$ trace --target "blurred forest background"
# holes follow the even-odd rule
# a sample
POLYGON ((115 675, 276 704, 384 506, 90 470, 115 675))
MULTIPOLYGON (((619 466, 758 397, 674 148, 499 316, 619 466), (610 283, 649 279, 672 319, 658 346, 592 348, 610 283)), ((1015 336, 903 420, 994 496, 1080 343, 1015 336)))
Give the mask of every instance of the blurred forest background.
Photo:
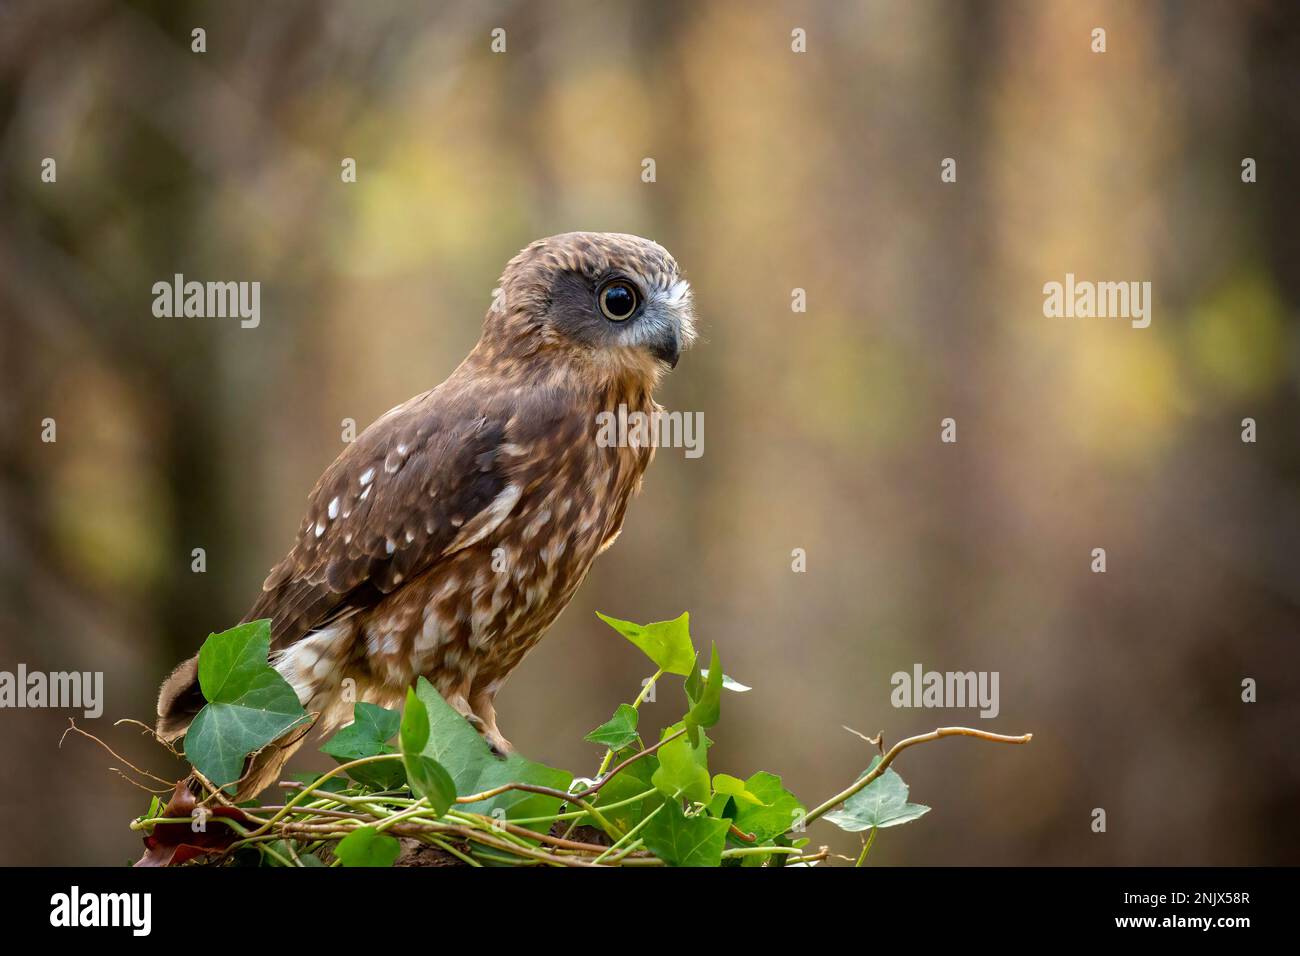
MULTIPOLYGON (((151 719, 158 681, 208 634, 237 622, 292 539, 314 479, 340 451, 343 418, 359 425, 442 379, 474 343, 501 266, 530 239, 575 229, 639 232, 667 245, 693 280, 704 339, 668 380, 661 401, 706 417, 702 459, 663 449, 617 543, 498 700, 503 728, 529 757, 591 773, 601 754, 580 738, 637 691, 644 661, 591 612, 657 621, 690 609, 697 643, 718 642, 727 671, 755 690, 726 698, 712 759, 718 772, 776 771, 811 806, 855 778, 871 754, 842 724, 891 739, 957 722, 1036 737, 1028 749, 949 741, 910 751, 895 765, 931 814, 876 841, 876 863, 1300 863, 1300 667, 1300 334, 1300 31, 1295 4, 1280 2, 446 2, 9 2, 0 12, 0 669, 104 670, 105 716, 81 724, 155 770, 177 769, 117 718, 151 719), (891 708, 889 676, 913 667, 1001 672, 1001 715, 891 708), (1153 324, 1044 318, 1042 285, 1078 278, 1153 282, 1153 324), (151 285, 179 273, 196 280, 261 280, 261 322, 153 317, 151 285), (939 420, 957 419, 959 443, 940 444, 939 420), (1242 678, 1259 680, 1259 703, 1240 702, 1242 678), (1092 548, 1107 548, 1108 573, 1090 573, 1092 548), (1242 184, 1242 157, 1258 160, 1259 183, 1242 184), (939 182, 944 157, 958 160, 958 183, 939 182), (1090 832, 1092 808, 1107 809, 1108 833, 1090 832), (1245 416, 1259 421, 1256 445, 1239 440, 1245 416), (357 159, 358 182, 340 182, 342 158, 357 159), (40 181, 42 158, 57 158, 57 183, 40 181), (190 52, 192 28, 207 30, 207 53, 190 52), (494 27, 507 30, 507 53, 489 52, 494 27), (807 573, 791 572, 792 548, 807 549, 807 573), (642 158, 657 160, 657 183, 640 181, 642 158), (807 30, 807 53, 791 53, 793 28, 807 30), (807 313, 791 312, 793 288, 807 289, 807 313), (1107 29, 1107 53, 1089 50, 1096 26, 1107 29), (207 573, 191 572, 193 548, 206 548, 207 573), (57 420, 57 443, 39 440, 45 417, 57 420)), ((125 863, 140 852, 126 825, 148 799, 108 770, 117 762, 82 738, 58 743, 68 712, 0 711, 0 863, 125 863)), ((649 712, 661 725, 679 716, 678 690, 665 689, 649 712)), ((854 839, 818 822, 812 840, 853 854, 854 839)), ((304 750, 297 769, 330 761, 304 750)))

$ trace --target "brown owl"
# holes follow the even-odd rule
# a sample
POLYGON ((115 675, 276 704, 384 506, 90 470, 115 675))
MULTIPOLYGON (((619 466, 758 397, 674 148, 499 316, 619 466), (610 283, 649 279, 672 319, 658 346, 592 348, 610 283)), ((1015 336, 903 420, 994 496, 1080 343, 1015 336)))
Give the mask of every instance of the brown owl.
MULTIPOLYGON (((272 661, 325 732, 351 719, 351 697, 394 708, 421 674, 502 753, 511 749, 497 725, 493 701, 508 676, 572 598, 596 556, 615 542, 654 447, 612 447, 597 439, 599 413, 655 412, 654 387, 695 337, 690 288, 668 251, 652 241, 620 233, 570 233, 533 242, 507 264, 477 345, 444 382, 392 409, 367 428, 326 470, 313 489, 298 538, 287 555, 270 573, 245 620, 272 619, 272 661)), ((182 736, 202 704, 195 656, 181 664, 161 686, 157 732, 168 741, 182 736)), ((299 734, 252 757, 238 791, 243 799, 271 785, 303 736, 299 734)))

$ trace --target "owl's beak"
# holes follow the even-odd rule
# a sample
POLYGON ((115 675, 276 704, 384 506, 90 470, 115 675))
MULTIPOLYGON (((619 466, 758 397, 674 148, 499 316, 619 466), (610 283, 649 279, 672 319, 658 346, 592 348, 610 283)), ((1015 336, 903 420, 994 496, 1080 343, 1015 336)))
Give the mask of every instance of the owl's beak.
POLYGON ((651 348, 651 352, 654 357, 668 364, 671 368, 675 368, 679 361, 681 349, 679 337, 676 328, 669 326, 659 339, 655 341, 651 348))

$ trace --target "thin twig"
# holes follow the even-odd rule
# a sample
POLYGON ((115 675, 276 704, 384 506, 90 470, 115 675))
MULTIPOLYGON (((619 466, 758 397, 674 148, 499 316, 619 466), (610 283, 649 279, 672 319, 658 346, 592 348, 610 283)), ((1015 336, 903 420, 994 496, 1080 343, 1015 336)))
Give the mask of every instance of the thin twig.
POLYGON ((59 748, 69 732, 74 732, 95 742, 116 759, 130 767, 132 771, 149 778, 169 787, 173 787, 174 783, 145 770, 137 767, 118 754, 102 740, 76 726, 74 718, 69 718, 69 728, 65 730, 59 741, 59 748))
POLYGON ((812 822, 854 795, 880 776, 903 750, 914 745, 932 741, 949 736, 968 736, 999 743, 1024 744, 1032 740, 1032 734, 1009 736, 963 727, 946 727, 899 741, 886 752, 874 769, 860 778, 842 792, 831 798, 803 817, 801 822, 805 825, 812 822))
POLYGON ((175 757, 179 759, 183 758, 183 753, 177 750, 171 743, 161 736, 150 726, 140 721, 130 718, 123 718, 114 722, 114 726, 120 726, 124 724, 134 725, 140 728, 144 734, 152 737, 154 741, 169 751, 175 757))

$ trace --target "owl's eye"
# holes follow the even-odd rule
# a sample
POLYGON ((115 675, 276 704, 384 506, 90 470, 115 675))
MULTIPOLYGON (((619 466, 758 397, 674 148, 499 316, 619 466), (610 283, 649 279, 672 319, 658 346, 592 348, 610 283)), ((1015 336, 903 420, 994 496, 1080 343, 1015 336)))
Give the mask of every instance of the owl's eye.
POLYGON ((598 293, 598 300, 601 311, 606 318, 615 322, 625 321, 633 314, 638 304, 638 296, 635 288, 626 280, 613 280, 602 287, 598 293))

